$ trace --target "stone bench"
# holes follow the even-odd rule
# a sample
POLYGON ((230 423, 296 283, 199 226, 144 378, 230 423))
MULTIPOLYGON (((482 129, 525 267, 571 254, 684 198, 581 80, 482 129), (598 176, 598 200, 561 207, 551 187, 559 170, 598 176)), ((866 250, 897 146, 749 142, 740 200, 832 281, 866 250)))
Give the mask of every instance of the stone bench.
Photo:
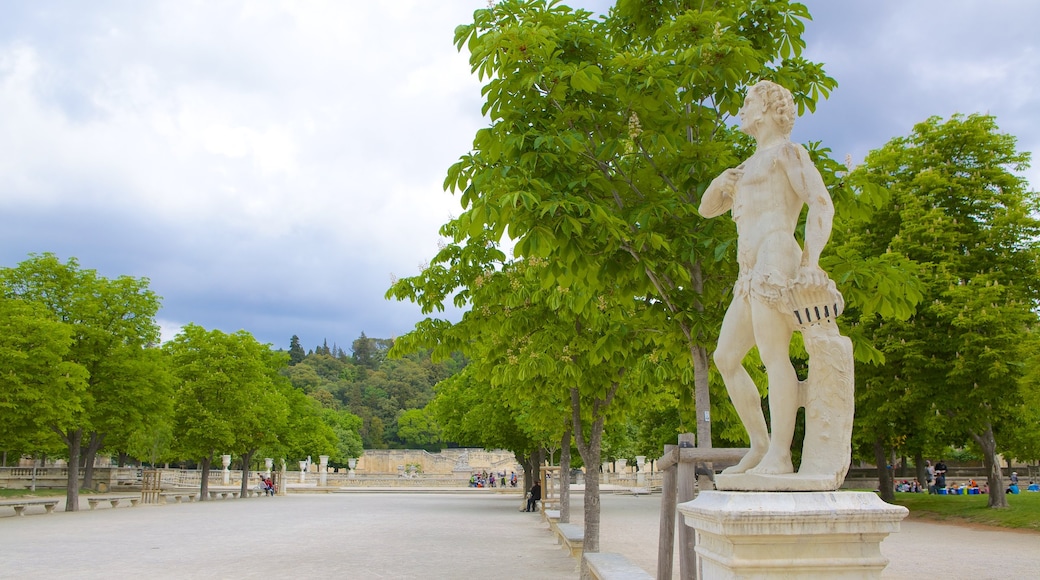
POLYGON ((131 507, 137 506, 140 501, 140 496, 90 496, 86 497, 90 510, 95 510, 99 502, 106 501, 110 503, 112 508, 118 507, 119 503, 124 500, 129 500, 131 503, 131 507))
POLYGON ((23 499, 5 500, 0 502, 0 506, 5 506, 13 508, 17 516, 24 516, 24 510, 31 505, 43 505, 48 514, 52 513, 55 507, 60 500, 56 499, 25 498, 23 499))
POLYGON ((554 510, 551 509, 543 511, 543 515, 546 520, 549 524, 551 529, 553 528, 553 524, 560 519, 560 510, 554 510))
POLYGON ((567 549, 572 557, 580 558, 582 554, 583 544, 583 530, 581 526, 575 524, 563 523, 556 523, 554 526, 558 542, 567 549))
POLYGON ((237 490, 233 491, 229 490, 209 490, 209 495, 210 499, 226 499, 230 496, 232 498, 239 498, 239 491, 237 490))
POLYGON ((168 502, 169 498, 173 498, 175 503, 190 503, 194 502, 198 492, 192 491, 169 491, 167 492, 161 492, 159 496, 163 498, 163 504, 168 502))
POLYGON ((635 496, 644 495, 650 495, 650 490, 646 487, 628 487, 620 489, 614 491, 614 495, 631 495, 635 496))
POLYGON ((654 580, 651 575, 622 555, 615 553, 587 553, 582 556, 589 568, 592 577, 598 580, 654 580))

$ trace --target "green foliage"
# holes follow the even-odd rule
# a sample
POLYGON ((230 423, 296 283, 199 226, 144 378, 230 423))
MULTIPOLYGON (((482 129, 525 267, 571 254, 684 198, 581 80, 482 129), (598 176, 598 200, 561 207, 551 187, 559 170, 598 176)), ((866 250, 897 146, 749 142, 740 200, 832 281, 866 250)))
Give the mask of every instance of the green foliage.
MULTIPOLYGON (((161 363, 153 346, 158 342, 159 328, 154 318, 159 308, 159 297, 149 289, 149 281, 124 275, 112 280, 104 278, 94 270, 82 269, 74 257, 63 263, 53 254, 34 255, 14 268, 3 268, 0 272, 4 295, 32 302, 46 310, 51 319, 71 328, 72 341, 63 360, 86 371, 86 389, 78 398, 78 407, 72 415, 46 425, 70 444, 82 433, 101 443, 106 439, 121 447, 133 432, 162 414, 161 398, 168 396, 168 382, 162 376, 161 363), (134 392, 136 396, 126 397, 128 391, 134 392)), ((65 401, 77 404, 76 397, 65 401)))
POLYGON ((346 464, 348 459, 360 457, 364 450, 360 432, 363 422, 360 417, 345 411, 335 411, 325 408, 322 412, 323 421, 332 428, 336 436, 336 453, 332 454, 330 461, 340 464, 346 464))
POLYGON ((399 413, 397 420, 397 437, 406 447, 422 449, 429 451, 439 451, 442 445, 440 430, 434 418, 425 409, 411 409, 399 413))
MULTIPOLYGON (((71 398, 42 404, 41 409, 50 422, 45 426, 65 442, 70 463, 79 464, 81 442, 89 442, 84 460, 92 467, 94 453, 108 441, 121 450, 125 450, 128 438, 151 421, 161 419, 170 383, 164 377, 160 358, 153 347, 158 342, 159 328, 155 320, 161 299, 149 289, 149 280, 126 276, 110 279, 100 276, 93 270, 81 269, 75 257, 62 263, 53 253, 34 254, 13 268, 0 268, 0 287, 4 296, 36 304, 50 319, 67 327, 72 340, 62 360, 80 368, 76 371, 67 365, 71 398), (81 393, 74 383, 84 378, 86 383, 81 393), (46 411, 47 406, 60 409, 53 413, 46 411)), ((76 471, 71 469, 67 495, 69 512, 78 509, 76 471)), ((53 347, 41 344, 43 352, 53 347)), ((47 389, 42 394, 54 395, 47 389)))
POLYGON ((306 354, 300 343, 298 335, 293 335, 290 340, 289 357, 290 357, 289 364, 290 366, 295 365, 302 361, 305 358, 306 354))
POLYGON ((365 448, 406 447, 410 445, 398 433, 398 418, 402 411, 423 409, 434 396, 433 387, 437 382, 458 371, 466 362, 459 357, 449 357, 443 362, 433 363, 428 353, 418 352, 399 359, 387 360, 386 353, 394 342, 387 339, 369 338, 363 334, 353 342, 354 355, 350 357, 323 353, 324 349, 308 354, 296 364, 285 369, 283 373, 295 388, 305 393, 326 409, 346 410, 361 419, 359 431, 365 448))
POLYGON ((988 465, 995 461, 994 435, 999 442, 1009 438, 1003 430, 1021 425, 1022 403, 1029 395, 1022 382, 1036 321, 1035 305, 1040 297, 1038 197, 1018 174, 1027 166, 1029 155, 1016 151, 1013 137, 999 132, 994 118, 987 115, 956 115, 947 120, 933 117, 915 126, 911 136, 894 139, 868 156, 864 165, 849 175, 854 182, 886 190, 887 197, 869 217, 850 223, 844 235, 845 243, 865 257, 898 256, 913 262, 918 281, 910 290, 923 296, 914 314, 906 321, 884 320, 864 308, 855 324, 885 358, 884 367, 860 369, 857 374, 857 426, 860 431, 910 453, 946 445, 962 446, 969 437, 982 451, 988 465))
POLYGON ((7 452, 28 453, 47 448, 54 437, 51 426, 67 430, 82 411, 83 399, 87 391, 87 372, 81 365, 65 360, 73 340, 74 327, 57 321, 43 305, 23 300, 0 297, 0 405, 0 444, 7 452))
POLYGON ((171 341, 163 346, 170 356, 172 372, 178 383, 175 395, 174 431, 176 438, 175 448, 184 456, 202 460, 224 451, 249 453, 264 445, 277 441, 277 435, 285 426, 288 414, 288 404, 276 384, 277 370, 287 359, 275 359, 276 355, 245 331, 227 334, 217 330, 209 331, 190 323, 171 341))
MULTIPOLYGON (((809 110, 836 85, 819 66, 801 58, 805 6, 789 2, 688 4, 620 2, 602 22, 556 3, 508 1, 474 13, 474 22, 456 28, 456 45, 469 51, 472 70, 486 82, 484 111, 492 124, 475 135, 474 149, 448 170, 444 188, 458 192, 464 212, 441 229, 449 241, 419 276, 398 280, 387 296, 416 301, 426 313, 442 310, 446 300, 472 308, 458 325, 430 318, 397 342, 400 352, 429 347, 437 357, 459 349, 489 370, 472 374, 489 395, 503 388, 517 401, 497 408, 514 416, 547 406, 545 413, 530 413, 542 434, 555 430, 576 386, 586 421, 613 407, 616 421, 633 408, 655 407, 649 400, 664 396, 683 407, 677 416, 691 428, 697 424, 689 391, 696 384, 698 406, 709 405, 707 364, 696 374, 694 360, 708 360, 704 350, 713 347, 735 276, 735 229, 729 220, 702 221, 694 209, 711 179, 749 154, 750 142, 726 125, 739 106, 745 88, 760 79, 773 79, 791 89, 799 106, 809 110), (511 259, 497 248, 504 235, 516 241, 511 259)), ((902 276, 901 261, 860 264, 850 252, 832 261, 844 266, 840 282, 851 306, 890 315, 908 312, 912 298, 888 276, 902 276)), ((726 397, 715 396, 711 415, 729 439, 738 439, 726 397)), ((833 164, 818 146, 812 150, 820 165, 833 164)), ((844 195, 844 184, 831 180, 836 196, 844 195)), ((868 346, 859 350, 867 358, 877 353, 868 346)))

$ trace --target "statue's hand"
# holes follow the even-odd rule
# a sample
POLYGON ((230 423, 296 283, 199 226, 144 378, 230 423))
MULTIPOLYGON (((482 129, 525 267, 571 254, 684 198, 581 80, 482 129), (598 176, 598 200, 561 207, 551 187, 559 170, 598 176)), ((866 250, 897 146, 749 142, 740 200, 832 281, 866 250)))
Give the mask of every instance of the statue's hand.
POLYGON ((818 265, 814 266, 807 266, 803 265, 799 269, 795 284, 812 287, 815 286, 826 286, 830 281, 829 276, 818 265))
POLYGON ((737 182, 743 177, 743 165, 734 168, 728 169, 718 176, 715 180, 723 193, 732 198, 735 191, 737 182))

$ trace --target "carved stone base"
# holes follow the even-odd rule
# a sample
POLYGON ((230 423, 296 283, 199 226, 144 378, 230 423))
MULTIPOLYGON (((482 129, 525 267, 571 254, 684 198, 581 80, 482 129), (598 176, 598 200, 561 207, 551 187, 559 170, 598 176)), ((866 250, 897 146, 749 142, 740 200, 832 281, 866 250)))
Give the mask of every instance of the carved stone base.
POLYGON ((715 579, 768 579, 791 578, 830 579, 879 579, 888 561, 881 553, 880 544, 890 533, 899 532, 899 523, 908 513, 906 508, 886 504, 875 494, 867 492, 814 492, 786 493, 704 491, 694 500, 677 506, 687 524, 696 531, 697 577, 715 579))
POLYGON ((809 492, 834 491, 840 487, 846 474, 824 475, 804 474, 764 475, 743 473, 745 474, 717 474, 715 481, 715 489, 722 491, 805 491, 809 492))

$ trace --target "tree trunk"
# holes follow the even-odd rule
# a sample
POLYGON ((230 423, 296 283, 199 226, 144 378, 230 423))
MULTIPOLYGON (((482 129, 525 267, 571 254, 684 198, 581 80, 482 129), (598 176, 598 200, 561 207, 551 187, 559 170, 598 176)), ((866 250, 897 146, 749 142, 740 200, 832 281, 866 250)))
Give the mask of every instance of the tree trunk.
POLYGON ((204 501, 208 500, 208 479, 213 456, 212 450, 209 455, 201 460, 202 470, 200 488, 200 501, 204 501))
MULTIPOLYGON (((697 448, 707 449, 712 447, 712 434, 710 416, 709 362, 707 349, 703 346, 695 344, 694 337, 690 331, 687 337, 694 366, 694 375, 696 426, 697 439, 696 444, 697 448)), ((694 290, 698 296, 703 292, 703 273, 701 265, 698 260, 691 268, 691 278, 694 290)), ((695 303, 695 309, 699 312, 704 312, 704 307, 699 298, 695 303)))
POLYGON ((83 456, 84 477, 83 488, 88 489, 93 489, 93 474, 96 455, 102 444, 106 435, 91 431, 89 435, 89 442, 83 456))
POLYGON ((892 479, 892 473, 888 468, 886 453, 882 439, 876 438, 873 445, 874 449, 875 461, 877 465, 879 488, 880 497, 884 502, 893 503, 895 499, 894 494, 894 487, 892 479))
POLYGON ((559 471, 560 475, 560 514, 559 523, 570 523, 570 501, 569 497, 570 491, 571 449, 572 427, 568 426, 565 430, 564 434, 561 439, 561 451, 559 471))
POLYGON ((927 472, 924 463, 923 454, 919 451, 915 451, 913 458, 915 465, 915 472, 917 481, 922 489, 926 492, 928 488, 927 479, 927 472))
MULTIPOLYGON (((592 421, 588 431, 588 439, 585 438, 581 417, 581 405, 580 394, 577 388, 571 388, 571 399, 574 439, 587 470, 585 481, 583 530, 583 553, 599 553, 599 546, 601 505, 600 500, 600 473, 598 467, 601 463, 602 437, 605 421, 606 412, 620 385, 615 381, 611 386, 605 399, 594 401, 591 415, 592 421)), ((580 577, 584 580, 592 577, 586 561, 582 558, 580 577)))
POLYGON ((985 431, 977 434, 973 429, 968 432, 983 451, 983 460, 987 475, 987 482, 989 486, 988 508, 1007 508, 1008 504, 999 463, 996 456, 996 443, 991 424, 987 421, 985 431))
POLYGON ((242 459, 242 479, 239 498, 246 498, 249 487, 249 475, 251 460, 257 449, 253 449, 243 454, 242 459))
MULTIPOLYGON (((540 475, 540 467, 544 458, 544 449, 540 449, 518 458, 523 469, 523 490, 529 490, 535 481, 539 481, 540 475)), ((526 497, 522 497, 522 505, 526 509, 526 497)))
POLYGON ((69 430, 67 433, 57 429, 53 429, 59 434, 66 444, 69 452, 68 467, 66 504, 65 511, 78 511, 79 479, 79 467, 83 433, 81 429, 69 430))

